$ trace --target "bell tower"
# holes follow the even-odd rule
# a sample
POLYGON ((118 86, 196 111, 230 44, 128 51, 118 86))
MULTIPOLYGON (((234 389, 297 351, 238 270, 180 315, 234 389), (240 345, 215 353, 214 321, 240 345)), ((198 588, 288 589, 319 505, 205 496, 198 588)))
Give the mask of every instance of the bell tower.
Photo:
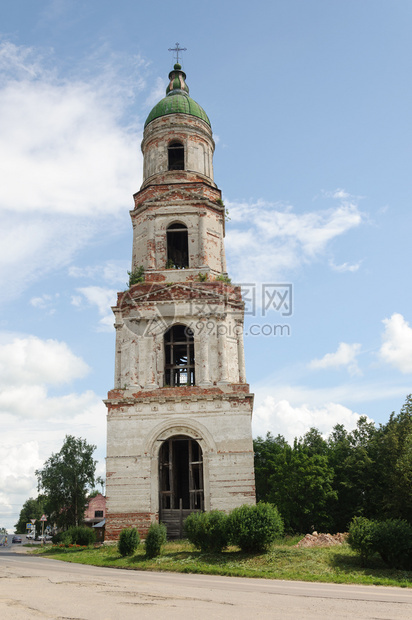
POLYGON ((253 401, 245 376, 243 337, 244 306, 239 287, 232 285, 227 275, 224 246, 225 211, 220 192, 213 179, 213 160, 214 144, 210 122, 204 110, 190 97, 185 74, 177 62, 170 73, 166 96, 152 110, 146 120, 142 144, 144 163, 142 187, 134 196, 132 266, 129 289, 118 294, 117 304, 114 308, 116 335, 115 384, 107 399, 107 505, 106 540, 115 540, 124 527, 135 526, 144 537, 151 522, 160 520, 166 524, 169 536, 180 536, 183 519, 192 511, 217 509, 227 511, 242 504, 255 502, 251 420, 253 401))

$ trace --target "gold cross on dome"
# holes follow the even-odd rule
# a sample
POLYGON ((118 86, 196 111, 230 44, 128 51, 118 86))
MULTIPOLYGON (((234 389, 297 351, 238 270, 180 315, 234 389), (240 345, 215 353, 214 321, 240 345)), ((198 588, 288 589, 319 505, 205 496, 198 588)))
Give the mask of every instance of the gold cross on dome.
POLYGON ((176 62, 179 63, 179 52, 186 51, 187 51, 187 48, 181 48, 180 49, 179 44, 178 42, 174 45, 177 47, 173 48, 169 48, 168 51, 175 52, 176 54, 176 62))

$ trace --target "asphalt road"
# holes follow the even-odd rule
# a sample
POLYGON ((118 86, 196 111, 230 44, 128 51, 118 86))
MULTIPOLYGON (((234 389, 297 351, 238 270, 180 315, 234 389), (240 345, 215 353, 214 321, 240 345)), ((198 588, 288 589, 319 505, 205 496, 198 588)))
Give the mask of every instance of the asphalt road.
POLYGON ((259 618, 311 620, 329 619, 412 620, 412 589, 354 586, 196 575, 131 571, 72 564, 26 555, 25 549, 15 546, 0 549, 0 619, 5 620, 45 619, 72 620, 107 620, 184 619, 192 616, 197 619, 234 619, 238 620, 259 618))

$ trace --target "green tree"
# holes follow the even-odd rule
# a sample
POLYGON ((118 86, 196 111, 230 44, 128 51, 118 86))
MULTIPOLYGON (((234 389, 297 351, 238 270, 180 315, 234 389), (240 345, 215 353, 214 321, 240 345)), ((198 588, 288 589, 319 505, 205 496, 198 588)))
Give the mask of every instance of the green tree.
POLYGON ((44 490, 45 500, 45 509, 50 521, 56 523, 58 527, 65 529, 71 526, 78 526, 83 522, 86 500, 90 489, 94 488, 96 462, 93 458, 93 453, 96 447, 87 443, 84 439, 67 435, 60 452, 51 456, 45 463, 42 469, 36 471, 39 490, 44 490))
POLYGON ((259 437, 253 441, 254 449, 255 480, 256 488, 256 495, 257 501, 268 502, 271 494, 271 490, 270 477, 274 469, 277 457, 283 453, 288 444, 286 440, 283 436, 279 435, 275 438, 269 431, 265 438, 259 437))
POLYGON ((412 395, 409 395, 399 414, 392 413, 387 425, 381 425, 377 433, 374 449, 376 453, 376 471, 379 483, 376 487, 376 496, 379 503, 372 516, 378 518, 384 517, 388 518, 405 519, 412 524, 412 395))
POLYGON ((45 508, 44 496, 40 496, 34 499, 30 498, 24 503, 22 508, 20 512, 19 520, 15 525, 15 529, 16 533, 21 534, 26 534, 26 524, 30 523, 31 519, 36 519, 36 530, 38 534, 41 528, 40 523, 40 517, 44 514, 45 508))
POLYGON ((101 486, 101 490, 96 489, 98 488, 93 488, 88 495, 88 498, 91 498, 95 497, 100 494, 104 495, 104 489, 105 483, 104 479, 100 476, 98 476, 95 480, 95 485, 99 485, 101 486))
POLYGON ((326 455, 328 451, 328 443, 322 436, 318 429, 311 427, 305 434, 301 439, 300 437, 298 444, 304 448, 309 455, 319 454, 322 455, 326 455))
POLYGON ((269 500, 276 505, 284 520, 286 530, 303 533, 315 530, 322 531, 330 526, 330 507, 336 501, 337 495, 332 485, 334 473, 325 454, 311 454, 295 440, 294 447, 286 446, 283 452, 276 460, 269 482, 271 489, 269 500))
POLYGON ((370 519, 403 519, 412 524, 412 395, 409 395, 399 414, 392 413, 388 422, 378 428, 364 416, 359 418, 356 428, 349 433, 341 424, 336 425, 326 442, 316 428, 312 428, 291 447, 282 436, 273 437, 269 432, 263 440, 260 436, 254 441, 256 489, 257 500, 275 503, 284 519, 286 529, 294 531, 310 531, 311 525, 317 529, 328 527, 332 531, 346 531, 353 517, 360 516, 370 519))
POLYGON ((328 459, 328 444, 317 429, 311 428, 303 437, 295 441, 292 448, 280 434, 276 438, 268 432, 264 439, 259 437, 254 441, 256 492, 258 501, 270 502, 276 506, 283 517, 286 531, 308 532, 314 529, 323 529, 330 525, 330 513, 338 495, 332 486, 334 473, 328 459))
POLYGON ((368 517, 375 512, 376 498, 376 490, 379 483, 376 472, 376 465, 375 442, 377 430, 373 422, 369 422, 364 415, 357 421, 357 427, 349 434, 341 424, 336 425, 328 439, 328 460, 334 472, 333 487, 337 494, 337 501, 331 508, 331 529, 338 531, 346 531, 351 520, 355 516, 363 516, 368 517))

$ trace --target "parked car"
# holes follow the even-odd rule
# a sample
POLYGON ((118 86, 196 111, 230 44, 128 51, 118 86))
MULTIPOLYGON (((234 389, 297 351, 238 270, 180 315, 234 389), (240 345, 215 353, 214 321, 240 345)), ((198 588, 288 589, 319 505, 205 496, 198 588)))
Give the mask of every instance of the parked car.
POLYGON ((34 534, 31 532, 29 532, 26 536, 27 539, 34 539, 34 534))
POLYGON ((19 536, 13 536, 12 541, 12 543, 22 543, 22 538, 19 536))

